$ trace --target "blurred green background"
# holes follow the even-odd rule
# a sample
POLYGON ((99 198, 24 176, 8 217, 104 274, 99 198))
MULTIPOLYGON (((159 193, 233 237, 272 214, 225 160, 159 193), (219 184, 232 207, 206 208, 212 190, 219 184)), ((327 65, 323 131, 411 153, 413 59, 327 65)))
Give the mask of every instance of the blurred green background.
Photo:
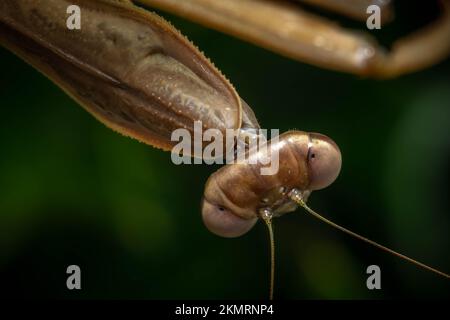
MULTIPOLYGON (((267 231, 262 222, 242 238, 225 239, 212 235, 203 226, 200 215, 200 201, 206 179, 217 167, 204 165, 176 166, 171 163, 170 155, 112 132, 88 114, 46 78, 6 50, 0 48, 0 67, 0 268, 2 294, 9 297, 48 298, 136 298, 165 299, 266 298, 268 294, 269 254, 267 231), (82 272, 82 291, 66 290, 66 267, 72 264, 80 265, 82 272)), ((312 194, 309 205, 342 225, 444 271, 450 271, 449 202, 450 148, 450 59, 426 71, 387 81, 377 81, 328 71, 290 60, 222 34, 169 15, 163 14, 206 53, 232 82, 242 97, 251 105, 264 128, 299 129, 327 134, 337 142, 343 154, 343 169, 337 181, 327 189, 312 194)), ((277 243, 276 298, 310 299, 442 298, 450 296, 448 281, 351 238, 299 211, 275 220, 275 234, 277 243), (380 265, 382 273, 382 290, 369 291, 366 287, 366 268, 372 264, 380 265)), ((419 6, 375 34, 386 44, 432 18, 433 12, 427 16, 419 6)), ((362 29, 364 24, 351 23, 362 29)))

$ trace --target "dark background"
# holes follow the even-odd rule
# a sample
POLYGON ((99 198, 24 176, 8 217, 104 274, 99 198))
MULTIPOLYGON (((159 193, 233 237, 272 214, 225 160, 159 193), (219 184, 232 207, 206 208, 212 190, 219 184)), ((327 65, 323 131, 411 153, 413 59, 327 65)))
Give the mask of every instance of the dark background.
MULTIPOLYGON (((10 297, 49 298, 139 298, 164 299, 267 298, 269 267, 267 232, 262 222, 240 239, 223 239, 208 233, 200 220, 200 201, 206 179, 217 167, 204 165, 176 166, 171 163, 170 155, 112 132, 88 114, 46 78, 12 54, 0 48, 0 286, 3 296, 10 297), (66 267, 72 264, 80 265, 82 272, 82 291, 66 290, 66 267)), ((337 142, 343 154, 343 169, 337 181, 327 189, 311 194, 310 205, 331 219, 401 252, 448 272, 450 241, 448 233, 450 221, 449 187, 450 165, 450 60, 427 70, 393 80, 379 81, 324 70, 285 58, 222 34, 172 16, 163 14, 204 51, 233 83, 242 97, 251 105, 264 128, 297 129, 325 133, 337 142)), ((276 298, 304 299, 442 298, 450 296, 448 281, 342 234, 299 210, 275 221, 277 247, 276 298), (369 291, 366 287, 366 267, 372 264, 380 265, 382 273, 382 291, 369 291)), ((385 45, 432 19, 436 13, 433 9, 399 3, 396 22, 374 33, 385 45)), ((364 29, 364 23, 350 22, 349 26, 364 29)))

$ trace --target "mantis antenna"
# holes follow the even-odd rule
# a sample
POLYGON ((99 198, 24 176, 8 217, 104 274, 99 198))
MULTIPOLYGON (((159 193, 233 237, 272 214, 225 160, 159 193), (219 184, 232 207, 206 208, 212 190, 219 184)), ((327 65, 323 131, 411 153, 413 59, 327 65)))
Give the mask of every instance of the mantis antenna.
POLYGON ((262 218, 265 222, 268 228, 269 233, 270 251, 270 283, 269 300, 273 300, 274 285, 275 265, 275 245, 273 231, 272 219, 273 215, 272 211, 268 209, 263 209, 261 212, 261 216, 262 218))
POLYGON ((424 269, 428 270, 445 278, 450 279, 450 275, 440 271, 418 261, 408 257, 393 250, 379 244, 371 240, 353 232, 327 219, 310 208, 308 207, 303 199, 302 193, 298 189, 293 189, 290 193, 290 198, 305 209, 309 213, 316 218, 354 237, 370 244, 378 248, 391 254, 407 261, 424 269))

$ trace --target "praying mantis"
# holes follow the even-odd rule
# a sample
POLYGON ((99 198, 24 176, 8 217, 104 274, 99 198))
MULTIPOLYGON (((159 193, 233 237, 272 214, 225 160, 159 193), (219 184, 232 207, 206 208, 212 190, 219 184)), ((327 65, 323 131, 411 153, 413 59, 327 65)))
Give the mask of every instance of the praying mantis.
MULTIPOLYGON (((174 145, 170 138, 171 131, 181 127, 193 132, 193 120, 201 120, 206 128, 227 129, 260 128, 251 108, 244 102, 230 83, 190 42, 164 20, 132 5, 130 1, 24 1, 5 1, 0 4, 1 43, 44 73, 99 120, 114 130, 148 144, 169 151, 174 145), (84 25, 79 32, 66 30, 64 10, 71 4, 78 4, 82 9, 84 25)), ((426 67, 442 59, 448 52, 448 42, 442 41, 449 33, 448 2, 443 2, 444 14, 426 37, 419 34, 395 46, 391 55, 384 53, 364 38, 348 34, 321 20, 316 20, 300 11, 294 11, 290 5, 261 1, 139 1, 144 4, 171 11, 216 28, 223 28, 231 33, 289 56, 331 69, 375 77, 391 77, 426 67), (413 49, 431 45, 438 48, 417 61, 416 56, 412 60, 413 49), (249 29, 238 12, 245 9, 252 11, 249 29), (298 32, 303 26, 313 24, 310 35, 298 32), (269 11, 274 25, 265 23, 269 11), (313 33, 322 29, 322 35, 313 33)), ((280 174, 274 179, 263 182, 245 173, 252 167, 243 163, 223 167, 207 181, 202 211, 205 224, 211 231, 224 236, 238 236, 248 231, 260 217, 267 222, 272 239, 271 223, 272 217, 294 210, 298 204, 322 220, 370 243, 381 246, 330 222, 308 208, 306 200, 310 192, 326 187, 337 178, 341 165, 341 156, 338 146, 329 138, 319 134, 294 131, 282 136, 281 141, 284 145, 273 145, 282 149, 283 168, 294 181, 288 183, 280 174), (232 186, 241 187, 243 191, 233 196, 232 186), (298 169, 298 178, 290 172, 293 168, 298 169), (297 155, 287 161, 289 152, 297 155), (285 148, 292 143, 294 152, 285 148)), ((407 258, 411 261, 445 277, 444 273, 407 258)), ((273 297, 273 270, 272 281, 270 297, 273 297)), ((389 249, 381 247, 389 252, 400 255, 389 249)))

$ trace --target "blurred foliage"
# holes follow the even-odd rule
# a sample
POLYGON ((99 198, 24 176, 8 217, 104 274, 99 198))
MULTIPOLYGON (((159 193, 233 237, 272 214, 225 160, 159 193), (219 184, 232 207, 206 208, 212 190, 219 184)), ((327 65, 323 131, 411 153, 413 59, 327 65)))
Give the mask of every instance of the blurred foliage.
MULTIPOLYGON (((0 267, 3 293, 12 297, 114 298, 267 298, 269 269, 267 231, 261 222, 249 234, 237 239, 223 239, 210 234, 202 225, 199 208, 205 180, 217 167, 203 165, 175 166, 170 162, 170 155, 112 132, 88 114, 46 78, 4 49, 0 49, 0 99, 2 115, 0 122, 0 267), (82 271, 82 291, 68 291, 65 286, 66 266, 78 264, 82 271)), ((422 72, 388 81, 377 81, 323 70, 281 57, 251 45, 172 16, 165 15, 205 52, 232 81, 242 96, 253 108, 263 128, 296 129, 326 133, 338 143, 343 154, 343 169, 339 178, 332 186, 311 196, 311 206, 333 220, 402 252, 448 272, 450 241, 448 234, 450 219, 449 191, 450 161, 450 60, 422 72)), ((276 298, 324 298, 363 299, 402 297, 450 297, 447 281, 349 237, 309 217, 300 210, 275 221, 277 247, 276 298), (366 267, 372 264, 380 265, 382 272, 382 291, 366 290, 366 267)), ((405 25, 396 23, 384 28, 379 35, 400 36, 405 25)))

